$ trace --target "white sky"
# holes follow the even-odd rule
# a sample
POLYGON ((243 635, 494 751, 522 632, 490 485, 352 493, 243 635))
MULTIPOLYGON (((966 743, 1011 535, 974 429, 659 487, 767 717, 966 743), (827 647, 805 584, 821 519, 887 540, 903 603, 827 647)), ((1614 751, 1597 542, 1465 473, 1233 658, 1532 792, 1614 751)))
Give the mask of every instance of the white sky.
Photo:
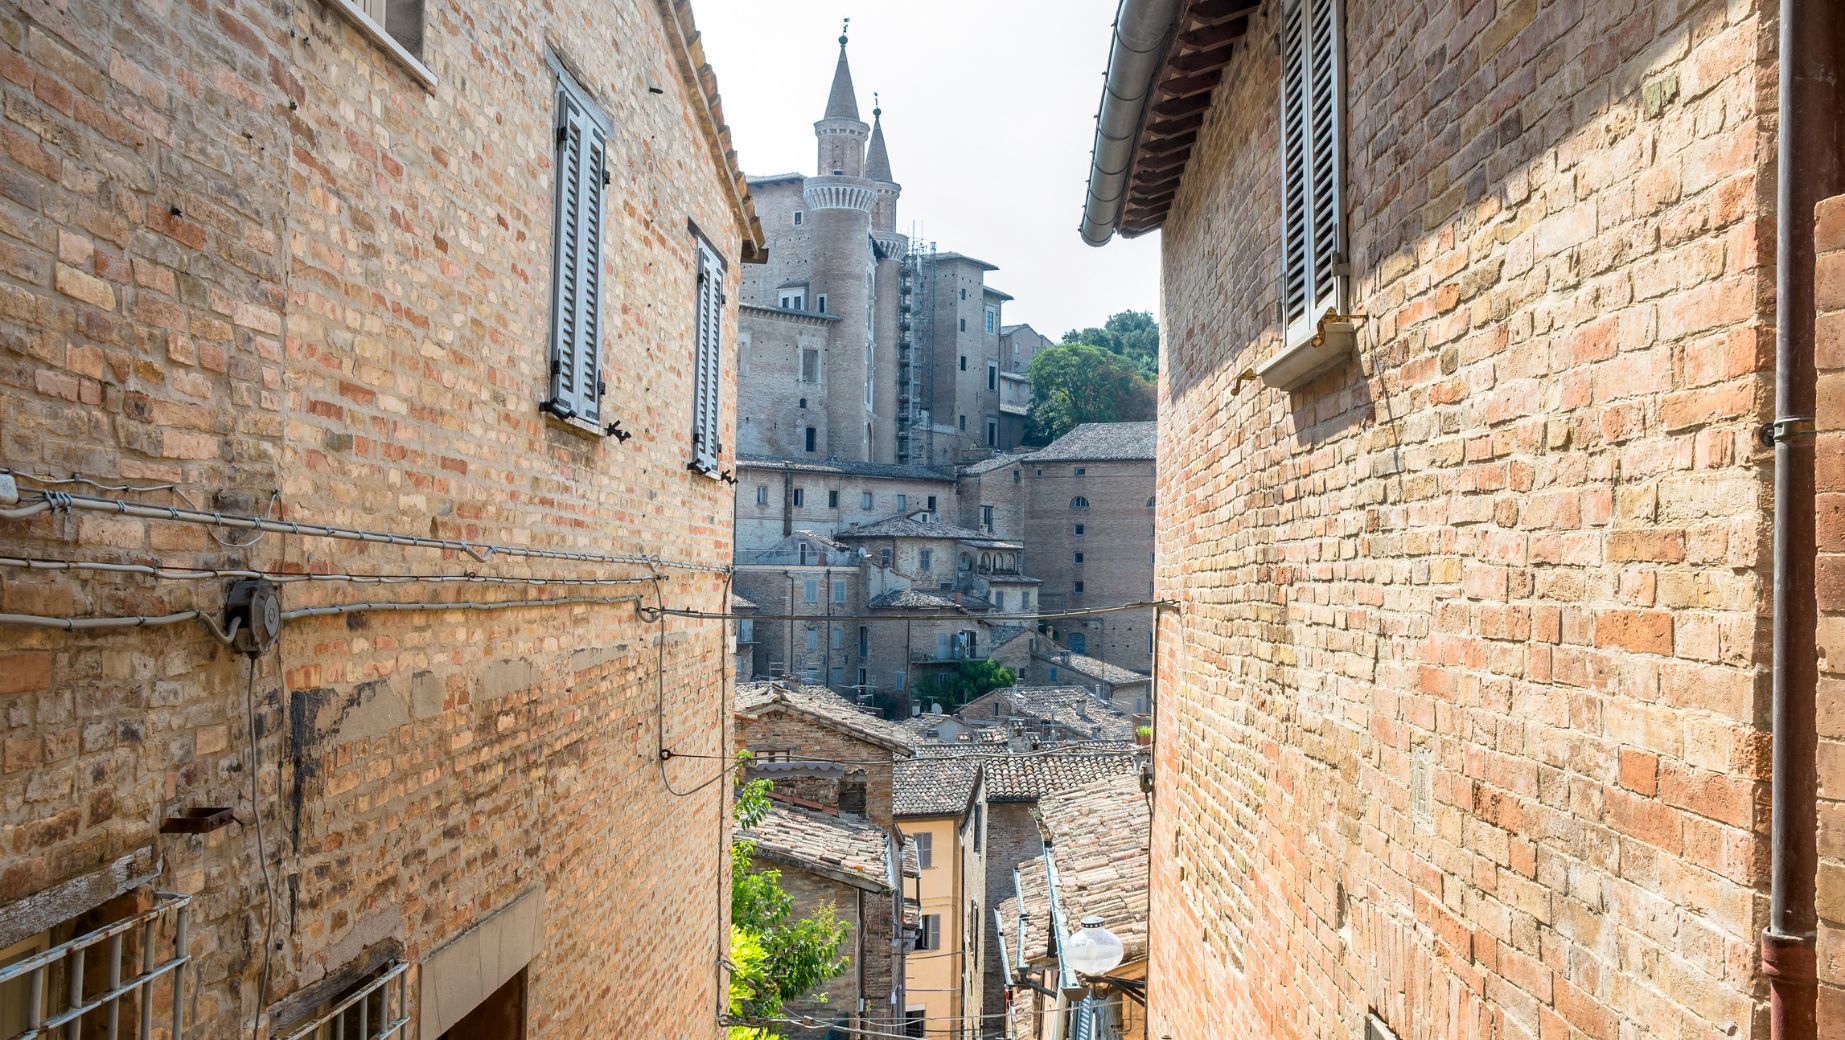
POLYGON ((1089 158, 1116 0, 695 0, 694 10, 743 168, 752 175, 792 171, 814 173, 815 147, 812 123, 821 117, 836 59, 841 19, 852 17, 848 51, 862 119, 870 122, 873 90, 880 93, 893 176, 902 186, 898 229, 1000 266, 987 283, 1017 297, 1003 311, 1006 323, 1024 322, 1056 340, 1068 329, 1099 325, 1109 313, 1131 308, 1158 311, 1158 235, 1115 240, 1099 250, 1083 244, 1076 230, 1084 197, 1089 158))

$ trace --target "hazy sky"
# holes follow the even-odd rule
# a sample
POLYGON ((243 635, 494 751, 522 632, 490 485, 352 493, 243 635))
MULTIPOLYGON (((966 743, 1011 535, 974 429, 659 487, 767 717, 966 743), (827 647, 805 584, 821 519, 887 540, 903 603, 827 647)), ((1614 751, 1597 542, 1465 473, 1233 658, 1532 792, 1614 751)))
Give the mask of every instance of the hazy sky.
POLYGON ((1125 309, 1158 310, 1158 235, 1116 240, 1099 250, 1082 243, 1077 230, 1116 0, 695 0, 694 10, 742 165, 752 175, 791 171, 814 173, 815 147, 812 123, 821 117, 836 58, 841 19, 851 17, 849 55, 862 118, 870 122, 874 90, 880 94, 894 179, 902 185, 898 229, 998 265, 987 283, 1017 297, 1003 311, 1006 323, 1026 322, 1056 340, 1067 329, 1099 324, 1110 313, 1125 309))

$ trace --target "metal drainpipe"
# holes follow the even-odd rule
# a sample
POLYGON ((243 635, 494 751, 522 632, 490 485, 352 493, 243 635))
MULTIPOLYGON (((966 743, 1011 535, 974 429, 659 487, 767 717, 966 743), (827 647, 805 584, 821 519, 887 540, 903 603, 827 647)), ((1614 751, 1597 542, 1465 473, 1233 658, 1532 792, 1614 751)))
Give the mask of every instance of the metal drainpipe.
POLYGON ((1770 985, 1770 1036, 1776 1040, 1813 1040, 1817 1035, 1816 1006, 1816 703, 1817 665, 1815 575, 1815 310, 1814 209, 1819 201, 1840 191, 1840 135, 1839 32, 1845 21, 1833 8, 1837 0, 1780 0, 1780 81, 1776 205, 1776 303, 1775 421, 1765 433, 1775 448, 1775 508, 1773 530, 1771 900, 1769 924, 1761 936, 1762 970, 1770 985))

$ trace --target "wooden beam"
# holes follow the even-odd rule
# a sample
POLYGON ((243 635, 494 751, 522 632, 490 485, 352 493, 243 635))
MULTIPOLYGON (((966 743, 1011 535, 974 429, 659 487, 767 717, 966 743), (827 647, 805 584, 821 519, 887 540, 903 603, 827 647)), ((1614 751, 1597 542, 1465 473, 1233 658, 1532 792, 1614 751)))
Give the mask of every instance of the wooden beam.
POLYGON ((1156 103, 1152 110, 1151 118, 1155 120, 1165 120, 1203 112, 1211 107, 1212 98, 1211 94, 1199 93, 1187 97, 1175 98, 1156 103))
POLYGON ((1186 12, 1187 16, 1198 21, 1213 22, 1248 16, 1256 12, 1261 7, 1260 3, 1249 0, 1193 0, 1186 12))
POLYGON ((1186 75, 1207 72, 1220 72, 1234 55, 1236 42, 1232 41, 1212 48, 1174 56, 1166 65, 1170 71, 1186 75))
POLYGON ((1193 134, 1202 124, 1206 112, 1200 111, 1169 119, 1155 119, 1149 121, 1144 131, 1145 136, 1168 139, 1193 134))
POLYGON ((1243 39, 1247 34, 1247 20, 1241 20, 1224 26, 1208 27, 1180 34, 1176 42, 1177 46, 1188 49, 1211 49, 1243 39))
POLYGON ((1219 67, 1190 76, 1170 78, 1158 85, 1156 95, 1156 104, 1170 98, 1179 98, 1211 93, 1221 81, 1223 68, 1219 67))

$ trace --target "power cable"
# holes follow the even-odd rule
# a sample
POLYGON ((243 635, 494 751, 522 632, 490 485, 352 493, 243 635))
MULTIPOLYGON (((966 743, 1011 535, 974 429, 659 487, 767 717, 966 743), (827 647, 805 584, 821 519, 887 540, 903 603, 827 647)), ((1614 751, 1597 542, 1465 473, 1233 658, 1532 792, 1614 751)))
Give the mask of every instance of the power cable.
POLYGON ((644 577, 602 578, 556 578, 486 575, 470 572, 439 574, 396 573, 388 574, 362 574, 347 572, 292 572, 280 569, 177 567, 161 563, 117 563, 89 560, 55 560, 39 557, 8 557, 0 557, 0 566, 42 571, 111 573, 141 575, 176 581, 226 579, 264 579, 279 584, 337 582, 384 584, 449 583, 588 586, 640 584, 652 579, 644 577))
MULTIPOLYGON (((197 502, 173 483, 164 483, 147 485, 107 484, 79 473, 63 478, 54 477, 1 468, 0 473, 8 473, 16 477, 22 477, 42 485, 82 484, 106 492, 150 493, 167 490, 193 510, 199 509, 197 502)), ((210 534, 220 545, 229 548, 248 548, 260 542, 267 532, 259 530, 251 540, 241 542, 228 540, 214 530, 210 534)), ((280 489, 271 489, 268 501, 268 518, 273 518, 280 500, 280 489)))

